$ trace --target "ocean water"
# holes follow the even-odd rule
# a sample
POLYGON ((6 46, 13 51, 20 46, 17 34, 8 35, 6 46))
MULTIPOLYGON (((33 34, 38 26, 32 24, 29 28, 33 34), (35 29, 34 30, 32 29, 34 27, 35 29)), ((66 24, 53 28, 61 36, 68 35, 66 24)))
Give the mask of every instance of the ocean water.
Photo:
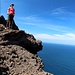
POLYGON ((75 75, 75 46, 68 45, 54 44, 47 43, 43 43, 43 50, 39 52, 38 53, 38 54, 44 63, 45 67, 44 65, 44 70, 48 72, 53 73, 55 75, 75 75))

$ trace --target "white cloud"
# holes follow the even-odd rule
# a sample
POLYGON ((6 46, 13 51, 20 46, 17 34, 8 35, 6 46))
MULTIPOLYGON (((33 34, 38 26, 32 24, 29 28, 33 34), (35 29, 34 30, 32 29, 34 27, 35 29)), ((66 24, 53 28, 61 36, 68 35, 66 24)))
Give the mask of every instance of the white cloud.
MULTIPOLYGON (((39 18, 40 18, 35 15, 27 16, 27 17, 18 17, 18 19, 20 19, 18 20, 19 21, 19 24, 21 22, 21 24, 23 24, 23 25, 31 25, 39 28, 41 28, 46 30, 52 30, 52 31, 56 31, 56 32, 62 32, 63 34, 65 32, 68 33, 68 32, 74 32, 74 30, 68 27, 66 27, 66 25, 65 26, 62 26, 62 25, 55 25, 55 24, 52 24, 48 22, 48 25, 47 22, 44 20, 39 18), (20 20, 20 21, 19 20, 20 20)), ((60 10, 64 8, 61 8, 60 10)))
POLYGON ((42 20, 37 17, 30 16, 28 17, 20 17, 18 18, 22 20, 21 24, 30 25, 42 28, 50 30, 62 32, 66 32, 70 30, 71 30, 71 29, 65 26, 58 25, 50 24, 51 23, 47 24, 46 24, 44 20, 42 20))
POLYGON ((20 19, 25 20, 33 20, 37 17, 32 16, 28 16, 26 17, 19 17, 20 19))
POLYGON ((65 12, 65 8, 64 7, 60 7, 55 9, 52 11, 52 14, 61 14, 65 12))
POLYGON ((49 24, 43 25, 46 27, 44 28, 50 29, 56 31, 62 32, 66 32, 71 29, 67 28, 69 27, 59 25, 55 25, 51 24, 53 25, 49 24))
POLYGON ((48 34, 38 34, 34 35, 36 38, 42 40, 44 42, 50 42, 57 43, 66 44, 70 44, 75 45, 75 34, 71 33, 66 33, 68 34, 52 34, 54 35, 48 34))
POLYGON ((73 12, 67 11, 67 8, 65 7, 60 7, 58 8, 54 8, 56 9, 52 10, 51 14, 56 15, 60 15, 63 16, 59 19, 66 19, 73 17, 75 18, 75 13, 73 12), (67 17, 68 17, 69 18, 67 18, 67 17))
POLYGON ((75 41, 75 34, 71 33, 67 33, 69 34, 55 34, 51 35, 47 34, 36 34, 35 37, 38 38, 44 39, 55 40, 71 40, 75 41))
POLYGON ((38 19, 37 15, 30 15, 32 16, 22 17, 18 17, 19 19, 24 21, 27 22, 41 22, 43 20, 38 19))
POLYGON ((75 39, 75 34, 71 33, 67 33, 69 34, 65 34, 70 37, 74 37, 75 39))

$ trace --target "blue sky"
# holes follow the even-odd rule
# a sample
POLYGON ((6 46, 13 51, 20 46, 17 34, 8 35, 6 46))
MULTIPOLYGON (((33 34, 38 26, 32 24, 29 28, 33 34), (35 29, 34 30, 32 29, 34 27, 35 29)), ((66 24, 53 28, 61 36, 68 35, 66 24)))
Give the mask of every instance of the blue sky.
POLYGON ((15 7, 15 16, 14 18, 16 23, 21 30, 25 30, 28 33, 33 34, 36 38, 37 39, 42 40, 44 42, 56 43, 65 44, 75 45, 75 0, 1 0, 0 3, 1 1, 0 9, 1 7, 0 13, 1 15, 5 15, 4 16, 7 20, 7 10, 10 4, 10 3, 14 3, 15 4, 14 9, 15 7))

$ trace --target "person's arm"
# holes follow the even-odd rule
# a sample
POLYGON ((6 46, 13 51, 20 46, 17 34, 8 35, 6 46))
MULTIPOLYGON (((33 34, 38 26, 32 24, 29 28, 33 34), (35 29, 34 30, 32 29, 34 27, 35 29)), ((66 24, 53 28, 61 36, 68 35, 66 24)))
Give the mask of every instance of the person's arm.
POLYGON ((8 8, 7 13, 9 16, 10 9, 11 8, 8 8))
POLYGON ((15 8, 14 10, 14 16, 15 14, 15 8))

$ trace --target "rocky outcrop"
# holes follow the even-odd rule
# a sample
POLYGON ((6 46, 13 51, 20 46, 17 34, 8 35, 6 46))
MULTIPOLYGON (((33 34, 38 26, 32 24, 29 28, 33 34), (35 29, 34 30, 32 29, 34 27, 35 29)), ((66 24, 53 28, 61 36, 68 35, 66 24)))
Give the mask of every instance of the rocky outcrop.
POLYGON ((15 30, 4 27, 6 26, 2 24, 5 22, 1 23, 2 22, 1 20, 0 24, 1 22, 0 27, 0 75, 53 75, 49 73, 48 73, 43 70, 44 65, 42 61, 37 54, 38 51, 42 50, 42 41, 38 40, 36 40, 34 36, 30 34, 28 34, 22 30, 15 30))
MULTIPOLYGON (((0 24, 3 24, 5 27, 7 23, 7 20, 5 20, 4 16, 0 16, 0 24)), ((19 30, 18 26, 15 24, 15 21, 13 21, 13 25, 12 29, 17 30, 19 30)))
POLYGON ((28 34, 21 30, 17 30, 9 29, 6 28, 6 29, 2 26, 4 25, 0 25, 1 28, 0 33, 0 45, 18 45, 23 47, 29 51, 29 52, 37 54, 36 53, 40 50, 42 50, 42 42, 40 40, 36 40, 33 35, 28 34), (2 29, 2 27, 3 27, 3 28, 2 29))

